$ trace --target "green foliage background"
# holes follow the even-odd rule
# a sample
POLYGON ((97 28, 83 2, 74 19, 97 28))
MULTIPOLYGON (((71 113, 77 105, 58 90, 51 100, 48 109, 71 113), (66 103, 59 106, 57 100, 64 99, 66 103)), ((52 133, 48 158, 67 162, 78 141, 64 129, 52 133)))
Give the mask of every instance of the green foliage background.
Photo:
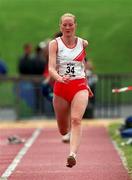
POLYGON ((31 42, 34 46, 40 42, 48 38, 52 38, 54 33, 59 30, 59 18, 62 14, 66 12, 70 12, 76 15, 78 23, 77 35, 83 37, 89 41, 89 47, 87 50, 88 57, 93 59, 97 74, 98 73, 119 73, 132 72, 131 68, 132 66, 132 53, 131 49, 132 45, 132 0, 62 0, 0 0, 0 57, 6 61, 9 69, 9 74, 13 75, 17 75, 17 68, 18 58, 22 52, 22 47, 25 42, 31 42))

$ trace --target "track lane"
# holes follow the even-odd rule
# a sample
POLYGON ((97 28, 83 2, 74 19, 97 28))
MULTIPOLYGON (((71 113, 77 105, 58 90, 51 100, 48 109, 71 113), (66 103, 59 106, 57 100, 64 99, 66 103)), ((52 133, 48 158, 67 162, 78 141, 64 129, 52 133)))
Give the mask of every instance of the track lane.
POLYGON ((66 158, 68 154, 69 150, 69 146, 66 144, 62 144, 60 135, 58 133, 57 129, 53 128, 47 128, 43 130, 38 138, 22 159, 20 164, 17 167, 14 172, 9 179, 12 180, 30 180, 28 179, 37 180, 76 180, 116 180, 120 179, 121 180, 131 180, 127 172, 123 165, 121 160, 110 139, 105 127, 96 127, 90 127, 84 128, 82 140, 80 148, 77 159, 77 164, 74 168, 70 169, 65 166, 66 162, 66 158))
POLYGON ((18 129, 14 128, 10 129, 6 128, 7 129, 0 129, 0 178, 4 172, 5 172, 8 167, 12 162, 14 158, 23 147, 24 145, 23 143, 19 144, 9 144, 8 139, 9 136, 13 136, 16 135, 23 139, 25 139, 25 141, 29 138, 34 130, 35 129, 30 129, 20 128, 18 129))

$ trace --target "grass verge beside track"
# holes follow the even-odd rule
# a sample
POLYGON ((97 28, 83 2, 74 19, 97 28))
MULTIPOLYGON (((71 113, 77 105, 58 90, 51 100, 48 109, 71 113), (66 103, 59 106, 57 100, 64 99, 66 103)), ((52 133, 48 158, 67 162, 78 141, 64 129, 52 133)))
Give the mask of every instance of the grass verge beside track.
POLYGON ((128 144, 130 145, 124 145, 123 147, 122 143, 127 141, 127 139, 122 138, 120 135, 118 130, 121 125, 121 123, 119 122, 115 122, 111 123, 108 127, 109 132, 112 139, 117 145, 120 151, 121 151, 127 162, 127 165, 128 171, 132 178, 132 145, 128 144))

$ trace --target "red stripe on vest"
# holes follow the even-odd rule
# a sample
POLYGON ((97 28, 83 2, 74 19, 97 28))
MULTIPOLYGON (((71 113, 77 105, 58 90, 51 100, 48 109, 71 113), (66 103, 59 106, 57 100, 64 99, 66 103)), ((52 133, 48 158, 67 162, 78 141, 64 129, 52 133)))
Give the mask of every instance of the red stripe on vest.
POLYGON ((79 55, 74 58, 75 61, 83 61, 86 55, 86 53, 84 49, 83 49, 79 55))

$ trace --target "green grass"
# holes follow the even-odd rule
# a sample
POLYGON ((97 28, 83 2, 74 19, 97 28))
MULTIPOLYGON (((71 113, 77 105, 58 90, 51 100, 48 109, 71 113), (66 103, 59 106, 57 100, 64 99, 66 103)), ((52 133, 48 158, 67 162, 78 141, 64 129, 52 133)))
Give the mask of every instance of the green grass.
POLYGON ((88 57, 93 59, 97 74, 98 73, 120 73, 131 72, 132 63, 131 59, 132 55, 131 47, 132 47, 132 6, 132 1, 128 0, 77 0, 79 1, 73 0, 55 0, 11 0, 11 2, 8 0, 0 0, 0 55, 7 63, 9 70, 10 75, 17 75, 17 69, 18 59, 22 52, 22 47, 25 42, 31 42, 34 46, 40 42, 48 38, 52 38, 54 33, 59 30, 58 26, 59 16, 66 12, 71 12, 77 16, 78 24, 77 35, 82 37, 88 39, 89 43, 89 47, 87 50, 88 57))
POLYGON ((132 176, 132 145, 128 145, 122 146, 121 144, 122 142, 126 142, 128 140, 126 139, 121 138, 119 133, 118 130, 121 125, 121 123, 112 123, 109 127, 109 132, 111 136, 112 139, 116 142, 118 146, 124 154, 126 158, 128 166, 129 171, 131 176, 132 176))
POLYGON ((0 107, 11 107, 15 106, 16 100, 16 98, 14 88, 15 84, 14 86, 12 82, 1 82, 0 85, 0 107))

